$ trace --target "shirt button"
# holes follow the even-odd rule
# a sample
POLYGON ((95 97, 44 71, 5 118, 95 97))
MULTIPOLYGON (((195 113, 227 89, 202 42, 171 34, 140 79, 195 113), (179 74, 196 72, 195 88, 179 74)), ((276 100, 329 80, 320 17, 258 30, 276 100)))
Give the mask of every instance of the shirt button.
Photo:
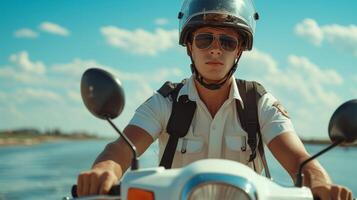
POLYGON ((216 128, 216 126, 214 124, 212 127, 212 130, 215 130, 216 128))

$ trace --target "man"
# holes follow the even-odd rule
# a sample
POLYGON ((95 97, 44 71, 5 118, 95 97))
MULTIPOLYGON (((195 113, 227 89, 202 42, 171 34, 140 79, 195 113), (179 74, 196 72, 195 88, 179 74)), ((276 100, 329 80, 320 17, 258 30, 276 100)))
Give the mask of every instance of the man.
MULTIPOLYGON (((191 68, 193 75, 188 79, 180 90, 178 96, 187 95, 190 101, 194 101, 197 107, 190 127, 186 136, 180 139, 172 164, 173 167, 181 167, 199 159, 210 158, 221 158, 234 160, 244 163, 261 172, 262 166, 257 158, 249 163, 250 147, 245 145, 247 133, 243 129, 237 116, 236 100, 242 102, 233 74, 237 66, 238 61, 244 50, 251 50, 255 25, 255 21, 258 17, 251 0, 186 0, 179 15, 180 21, 180 44, 186 46, 188 54, 192 62, 191 68)), ((300 164, 310 156, 297 136, 288 115, 271 94, 265 93, 258 102, 258 115, 262 139, 275 157, 294 180, 300 164)), ((173 100, 156 93, 140 106, 124 132, 136 146, 140 156, 156 139, 159 139, 160 153, 160 158, 168 140, 166 128, 171 113, 173 100)), ((78 191, 79 196, 107 193, 113 185, 117 183, 123 173, 130 165, 131 151, 121 138, 109 144, 96 160, 91 170, 81 173, 78 178, 78 191)), ((352 192, 341 186, 332 184, 328 175, 317 161, 313 161, 304 167, 305 185, 311 188, 313 194, 324 200, 335 199, 352 199, 352 192)))

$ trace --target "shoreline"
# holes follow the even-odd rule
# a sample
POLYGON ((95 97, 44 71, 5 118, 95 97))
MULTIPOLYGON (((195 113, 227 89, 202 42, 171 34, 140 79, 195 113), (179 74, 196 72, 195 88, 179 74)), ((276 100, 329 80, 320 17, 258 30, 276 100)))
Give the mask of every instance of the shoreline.
POLYGON ((41 133, 37 132, 17 132, 7 131, 5 132, 1 132, 0 135, 0 148, 2 147, 17 146, 27 146, 36 145, 44 143, 60 141, 64 141, 68 140, 72 141, 81 140, 79 141, 86 140, 104 140, 109 138, 100 137, 96 135, 93 135, 85 133, 81 133, 65 134, 58 132, 41 133))
MULTIPOLYGON (((60 141, 73 141, 94 140, 107 140, 111 138, 108 138, 100 137, 93 135, 78 134, 68 135, 22 135, 24 134, 16 135, 12 134, 10 135, 0 135, 0 148, 2 147, 17 146, 29 146, 36 145, 44 143, 60 141)), ((330 145, 331 141, 327 140, 309 139, 302 139, 303 144, 322 145, 330 145)), ((357 147, 357 143, 354 144, 346 146, 339 146, 342 147, 357 147)))
POLYGON ((27 138, 0 138, 0 149, 1 147, 20 146, 27 146, 38 145, 44 143, 54 142, 59 141, 75 141, 94 140, 104 140, 107 138, 80 138, 60 137, 53 137, 49 136, 49 137, 27 138))
MULTIPOLYGON (((301 139, 304 145, 305 144, 320 145, 330 145, 333 143, 329 140, 313 139, 301 139)), ((354 144, 344 145, 339 145, 339 147, 357 147, 357 143, 352 143, 354 144)))

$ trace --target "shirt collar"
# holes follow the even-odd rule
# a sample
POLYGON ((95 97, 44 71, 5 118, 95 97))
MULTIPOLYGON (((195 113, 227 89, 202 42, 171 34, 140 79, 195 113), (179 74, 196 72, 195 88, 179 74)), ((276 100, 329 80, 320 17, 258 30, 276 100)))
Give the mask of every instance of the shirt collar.
MULTIPOLYGON (((197 101, 199 98, 198 94, 194 81, 194 77, 192 74, 191 77, 187 79, 185 83, 179 92, 177 100, 179 99, 181 95, 188 95, 188 98, 192 101, 197 101)), ((239 100, 243 108, 243 104, 241 96, 240 96, 236 81, 235 77, 233 75, 233 79, 232 82, 228 99, 230 101, 234 100, 239 100)))
POLYGON ((192 74, 191 77, 187 79, 185 83, 179 92, 177 99, 177 100, 179 99, 181 95, 187 95, 189 99, 189 100, 193 101, 197 101, 199 98, 197 90, 195 86, 194 80, 194 76, 192 74))
POLYGON ((239 100, 239 101, 241 105, 243 109, 244 107, 243 102, 241 97, 239 91, 236 81, 236 79, 233 75, 233 78, 230 90, 229 99, 231 100, 236 99, 234 100, 239 100))

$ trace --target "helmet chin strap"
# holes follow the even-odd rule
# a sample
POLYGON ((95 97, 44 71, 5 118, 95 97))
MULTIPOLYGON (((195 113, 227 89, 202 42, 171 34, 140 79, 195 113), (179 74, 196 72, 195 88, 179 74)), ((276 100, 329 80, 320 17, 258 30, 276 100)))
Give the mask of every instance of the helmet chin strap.
POLYGON ((199 73, 195 65, 191 55, 190 56, 192 64, 190 66, 191 68, 191 72, 195 75, 195 79, 204 87, 210 90, 217 90, 221 88, 233 74, 236 71, 238 62, 240 57, 240 56, 238 57, 230 70, 221 80, 217 81, 217 83, 208 83, 204 81, 204 77, 199 73))

